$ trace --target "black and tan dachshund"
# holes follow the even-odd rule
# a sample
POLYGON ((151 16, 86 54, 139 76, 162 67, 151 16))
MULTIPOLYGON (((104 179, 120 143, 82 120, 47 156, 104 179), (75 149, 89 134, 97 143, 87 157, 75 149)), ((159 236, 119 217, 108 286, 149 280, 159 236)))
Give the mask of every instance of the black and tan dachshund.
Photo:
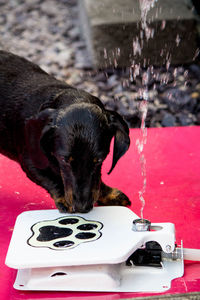
POLYGON ((101 205, 130 205, 129 198, 117 189, 106 186, 101 180, 101 166, 109 151, 111 140, 114 136, 113 162, 109 173, 112 171, 120 157, 128 150, 130 142, 128 126, 120 115, 114 111, 106 110, 99 99, 82 90, 77 89, 62 82, 49 75, 36 65, 23 58, 4 51, 0 51, 0 152, 19 163, 28 176, 32 181, 46 189, 54 200, 57 207, 61 212, 87 212, 91 210, 94 203, 101 205))

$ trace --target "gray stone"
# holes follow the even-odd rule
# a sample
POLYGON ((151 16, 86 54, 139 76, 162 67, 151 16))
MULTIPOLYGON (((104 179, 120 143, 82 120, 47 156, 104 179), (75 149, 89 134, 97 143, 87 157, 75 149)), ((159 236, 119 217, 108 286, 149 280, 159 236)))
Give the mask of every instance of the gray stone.
POLYGON ((169 113, 165 113, 161 123, 163 127, 171 127, 176 125, 176 120, 174 116, 173 115, 169 113))
POLYGON ((191 114, 185 113, 180 112, 180 113, 176 115, 178 119, 178 122, 179 120, 181 126, 188 126, 193 124, 194 120, 191 114))
POLYGON ((79 36, 80 33, 78 28, 75 27, 71 29, 68 31, 68 34, 72 40, 78 40, 79 36))
POLYGON ((194 14, 192 10, 190 1, 176 0, 156 1, 154 8, 151 8, 147 16, 147 24, 150 34, 153 38, 146 39, 145 32, 141 27, 141 12, 138 0, 79 0, 79 7, 82 33, 86 39, 88 50, 94 65, 99 68, 105 68, 110 66, 121 67, 129 67, 133 64, 149 65, 147 64, 159 65, 163 64, 169 66, 171 64, 179 64, 191 62, 194 58, 197 50, 196 37, 196 22, 194 14))

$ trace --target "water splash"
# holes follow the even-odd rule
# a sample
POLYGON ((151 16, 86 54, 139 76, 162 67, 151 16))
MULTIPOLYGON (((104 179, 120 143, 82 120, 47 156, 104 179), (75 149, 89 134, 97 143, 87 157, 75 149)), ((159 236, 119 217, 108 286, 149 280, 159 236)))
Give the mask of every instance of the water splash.
MULTIPOLYGON (((138 90, 138 95, 141 100, 139 106, 139 110, 141 117, 141 138, 136 140, 136 144, 138 152, 140 159, 141 172, 142 178, 142 189, 138 192, 139 196, 139 200, 141 201, 141 218, 143 218, 143 213, 145 205, 145 200, 144 196, 146 189, 147 182, 146 173, 146 159, 144 153, 144 146, 147 141, 147 129, 145 125, 148 109, 148 102, 149 96, 148 89, 148 85, 151 73, 153 73, 153 67, 148 67, 146 71, 142 71, 140 64, 135 64, 133 63, 130 69, 130 78, 132 81, 136 79, 137 76, 141 74, 142 78, 142 87, 138 90)), ((147 19, 147 15, 151 8, 153 8, 157 0, 139 0, 140 7, 141 13, 141 24, 140 37, 137 36, 133 41, 133 54, 135 55, 137 54, 141 55, 143 46, 143 42, 144 36, 147 41, 154 36, 154 29, 150 28, 147 19)), ((146 65, 146 61, 144 61, 144 65, 146 65)), ((163 22, 163 28, 165 25, 163 22)))
POLYGON ((150 10, 150 9, 154 7, 157 0, 139 0, 140 7, 141 13, 141 27, 145 34, 147 40, 149 40, 149 38, 152 38, 154 33, 154 30, 148 26, 147 21, 147 15, 150 10))
POLYGON ((144 37, 145 37, 147 41, 154 36, 154 29, 150 27, 148 22, 147 21, 147 15, 150 10, 150 9, 154 7, 157 0, 139 0, 139 2, 141 13, 141 29, 138 37, 137 35, 133 40, 133 54, 136 55, 136 54, 141 55, 144 42, 144 37))

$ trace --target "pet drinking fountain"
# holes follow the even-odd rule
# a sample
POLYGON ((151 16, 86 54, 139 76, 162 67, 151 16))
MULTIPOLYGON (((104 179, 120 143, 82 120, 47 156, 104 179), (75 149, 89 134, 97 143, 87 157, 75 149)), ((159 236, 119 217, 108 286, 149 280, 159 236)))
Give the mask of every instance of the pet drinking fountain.
POLYGON ((6 265, 18 270, 14 288, 19 290, 68 291, 97 291, 120 292, 163 292, 171 288, 171 280, 182 276, 184 272, 183 255, 183 249, 175 247, 175 229, 172 223, 151 223, 147 220, 141 219, 128 208, 117 206, 96 207, 87 214, 62 214, 55 210, 43 210, 22 212, 17 218, 6 259, 6 265))

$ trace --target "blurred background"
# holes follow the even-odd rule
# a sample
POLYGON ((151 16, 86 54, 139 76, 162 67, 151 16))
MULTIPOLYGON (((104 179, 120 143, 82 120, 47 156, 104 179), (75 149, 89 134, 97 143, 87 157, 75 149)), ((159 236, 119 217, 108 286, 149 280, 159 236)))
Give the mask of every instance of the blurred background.
POLYGON ((112 1, 100 0, 0 0, 0 49, 7 50, 24 57, 41 66, 45 71, 75 87, 83 89, 100 98, 107 108, 118 111, 127 121, 130 127, 141 127, 141 100, 146 100, 148 104, 146 120, 146 127, 159 127, 200 125, 200 61, 199 57, 200 49, 199 39, 200 27, 199 22, 200 4, 199 0, 118 0, 112 1))

